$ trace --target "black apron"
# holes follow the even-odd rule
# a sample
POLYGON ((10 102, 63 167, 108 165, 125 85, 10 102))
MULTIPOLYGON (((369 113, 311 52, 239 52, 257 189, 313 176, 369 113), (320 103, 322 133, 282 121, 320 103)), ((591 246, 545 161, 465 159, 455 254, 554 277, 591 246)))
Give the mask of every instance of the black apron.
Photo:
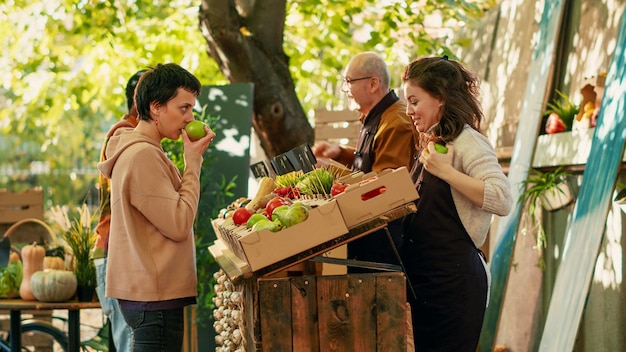
POLYGON ((416 296, 407 289, 407 298, 411 306, 412 317, 416 351, 435 351, 476 352, 484 315, 488 289, 487 275, 480 257, 482 253, 475 246, 459 218, 452 196, 449 184, 427 172, 420 163, 416 163, 411 173, 420 197, 416 202, 418 209, 416 213, 406 217, 403 226, 405 237, 401 252, 401 257, 416 296))

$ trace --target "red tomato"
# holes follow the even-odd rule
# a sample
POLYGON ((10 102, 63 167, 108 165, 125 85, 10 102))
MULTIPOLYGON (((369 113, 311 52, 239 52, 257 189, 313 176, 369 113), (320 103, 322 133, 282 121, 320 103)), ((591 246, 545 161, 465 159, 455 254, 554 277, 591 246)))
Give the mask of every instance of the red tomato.
POLYGON ((554 113, 551 113, 548 118, 546 122, 545 129, 547 134, 553 134, 557 133, 564 132, 566 128, 566 126, 563 121, 558 114, 554 113))
POLYGON ((271 199, 267 204, 265 210, 269 219, 271 219, 272 213, 275 208, 281 205, 290 205, 291 201, 289 199, 278 196, 271 199))
POLYGON ((333 196, 333 197, 344 192, 347 187, 350 185, 346 183, 335 183, 331 188, 331 196, 333 196))
POLYGON ((234 225, 241 225, 246 223, 252 214, 249 210, 244 207, 240 207, 242 208, 237 208, 233 213, 232 217, 234 225))
POLYGON ((279 196, 285 198, 294 199, 299 197, 300 195, 299 189, 296 187, 287 186, 289 187, 277 188, 273 191, 273 192, 279 196))

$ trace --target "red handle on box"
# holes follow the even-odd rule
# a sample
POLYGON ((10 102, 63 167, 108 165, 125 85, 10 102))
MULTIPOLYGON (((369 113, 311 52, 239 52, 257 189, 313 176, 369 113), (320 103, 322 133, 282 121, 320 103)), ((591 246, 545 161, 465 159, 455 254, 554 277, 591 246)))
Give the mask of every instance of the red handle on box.
POLYGON ((386 192, 386 186, 381 186, 379 187, 362 194, 361 196, 361 200, 364 201, 374 198, 386 192))

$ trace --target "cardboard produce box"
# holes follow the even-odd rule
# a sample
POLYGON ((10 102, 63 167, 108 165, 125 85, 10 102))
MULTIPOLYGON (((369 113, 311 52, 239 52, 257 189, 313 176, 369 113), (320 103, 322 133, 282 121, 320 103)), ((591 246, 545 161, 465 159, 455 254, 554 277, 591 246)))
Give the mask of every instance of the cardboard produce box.
MULTIPOLYGON (((225 246, 229 251, 231 253, 247 264, 245 254, 239 243, 239 239, 243 234, 245 230, 241 227, 235 226, 232 221, 221 219, 215 219, 211 222, 217 238, 213 246, 217 245, 211 252, 217 260, 222 251, 221 246, 225 246), (216 248, 220 248, 218 252, 216 248)), ((251 271, 248 265, 247 272, 251 271)), ((222 269, 227 270, 223 266, 222 269)))
POLYGON ((315 201, 317 205, 310 210, 308 218, 303 222, 276 232, 272 232, 268 230, 252 231, 242 226, 235 226, 225 221, 216 221, 214 225, 219 233, 218 237, 231 248, 233 253, 246 262, 247 262, 253 272, 309 250, 348 233, 347 228, 336 200, 315 201))
POLYGON ((209 252, 212 254, 216 261, 226 274, 232 280, 250 272, 250 268, 245 262, 235 255, 229 247, 221 240, 217 239, 209 248, 209 252))
POLYGON ((351 228, 363 223, 389 211, 418 199, 419 197, 406 167, 401 167, 396 169, 387 169, 379 173, 357 174, 349 175, 339 179, 339 181, 350 184, 342 193, 335 196, 347 227, 351 228))

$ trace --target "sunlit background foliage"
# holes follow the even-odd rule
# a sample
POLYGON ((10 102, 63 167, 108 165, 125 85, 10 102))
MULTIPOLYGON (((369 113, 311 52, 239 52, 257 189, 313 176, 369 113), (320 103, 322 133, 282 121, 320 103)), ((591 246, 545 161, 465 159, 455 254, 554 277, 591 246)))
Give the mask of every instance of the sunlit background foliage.
MULTIPOLYGON (((124 89, 128 78, 138 70, 163 62, 177 62, 196 75, 204 85, 229 84, 205 50, 206 43, 198 24, 198 9, 202 0, 48 0, 36 2, 21 0, 0 0, 0 143, 0 188, 16 192, 34 187, 42 187, 47 210, 55 205, 73 206, 84 203, 97 205, 96 166, 105 131, 126 112, 124 89)), ((422 55, 451 55, 455 48, 466 45, 472 39, 449 35, 466 26, 470 26, 496 4, 496 0, 455 1, 445 0, 288 0, 284 34, 284 49, 289 58, 291 74, 302 106, 312 121, 314 108, 341 109, 345 107, 344 97, 339 92, 342 70, 352 55, 362 51, 372 50, 381 54, 390 66, 393 87, 399 86, 398 78, 402 68, 413 58, 422 55)), ((224 203, 237 192, 233 180, 222 179, 217 185, 204 182, 196 232, 199 287, 199 316, 209 316, 211 304, 212 272, 216 270, 214 261, 206 249, 210 216, 208 209, 224 203)), ((167 142, 163 145, 173 160, 182 168, 178 142, 167 142)), ((203 171, 204 181, 211 175, 203 171)), ((211 162, 208 156, 204 168, 211 162)))
MULTIPOLYGON (((197 75, 204 84, 228 84, 205 50, 205 41, 199 29, 197 15, 200 1, 188 0, 136 0, 51 0, 36 2, 21 0, 4 0, 0 5, 0 78, 0 129, 3 137, 0 141, 0 187, 15 191, 36 186, 44 187, 46 204, 80 203, 92 196, 99 149, 106 129, 125 112, 124 87, 127 79, 137 70, 161 62, 177 62, 197 75)), ((341 108, 345 102, 337 90, 342 69, 352 55, 362 50, 376 50, 388 60, 396 86, 401 67, 417 55, 451 53, 450 48, 464 44, 462 40, 448 40, 450 32, 472 22, 496 4, 495 0, 467 1, 423 0, 419 1, 325 0, 287 0, 287 15, 284 34, 286 54, 290 57, 291 72, 303 106, 310 117, 315 107, 341 108)))

